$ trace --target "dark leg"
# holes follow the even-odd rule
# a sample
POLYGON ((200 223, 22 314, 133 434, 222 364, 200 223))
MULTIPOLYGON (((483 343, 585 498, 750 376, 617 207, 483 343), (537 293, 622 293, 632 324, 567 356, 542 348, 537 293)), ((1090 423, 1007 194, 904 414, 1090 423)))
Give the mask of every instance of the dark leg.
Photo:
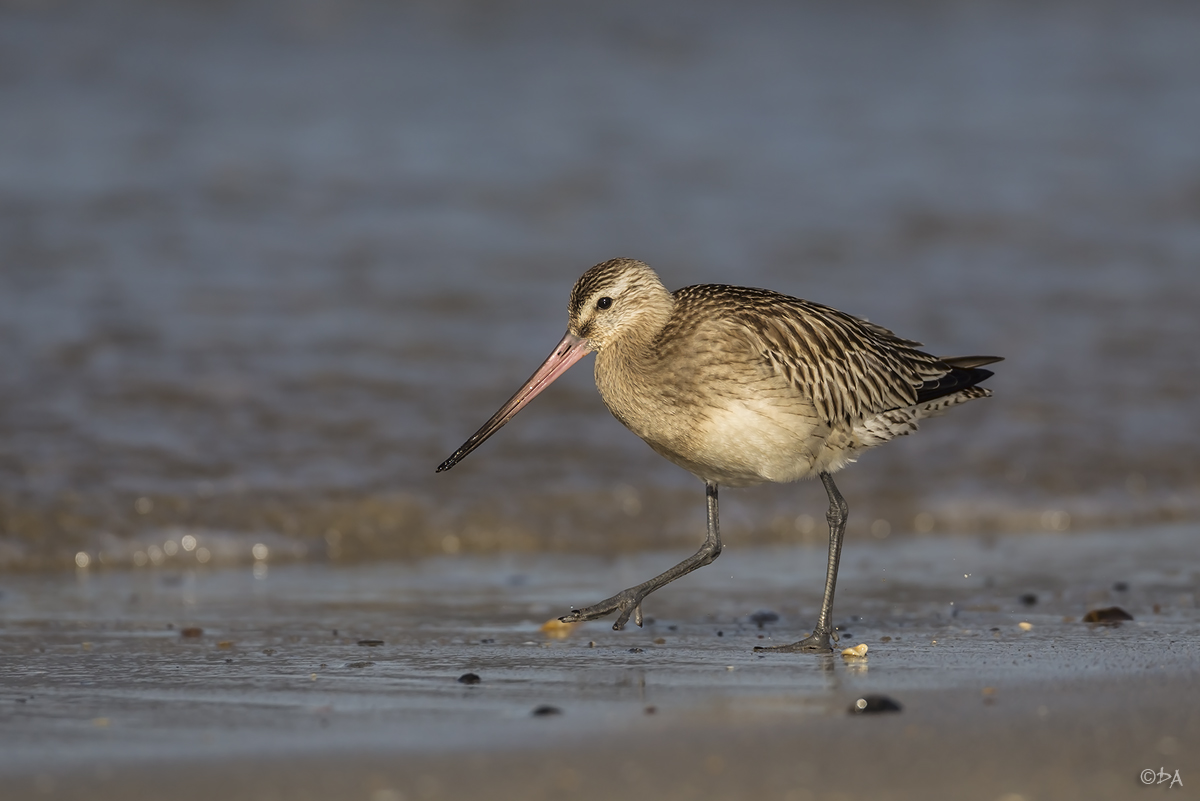
POLYGON ((613 625, 613 630, 622 630, 632 614, 636 624, 640 627, 643 621, 641 607, 642 600, 651 593, 698 568, 711 563, 720 555, 722 548, 718 525, 717 483, 706 483, 708 530, 706 540, 695 554, 663 573, 643 583, 625 590, 603 601, 583 609, 577 609, 559 619, 564 622, 579 622, 598 619, 619 610, 621 614, 613 625))
POLYGON ((848 505, 838 490, 830 474, 822 472, 820 476, 828 495, 830 503, 827 516, 830 532, 827 573, 821 610, 817 625, 812 634, 800 641, 790 645, 771 647, 756 647, 754 651, 797 652, 828 652, 832 650, 832 607, 842 544, 848 512, 848 505))

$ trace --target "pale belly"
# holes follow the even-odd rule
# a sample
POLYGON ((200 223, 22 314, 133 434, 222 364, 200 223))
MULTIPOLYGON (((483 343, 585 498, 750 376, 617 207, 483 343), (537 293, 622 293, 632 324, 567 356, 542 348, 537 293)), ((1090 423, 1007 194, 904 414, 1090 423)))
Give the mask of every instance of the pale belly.
POLYGON ((732 487, 749 486, 767 482, 786 483, 809 477, 827 468, 824 457, 829 429, 812 417, 792 412, 781 412, 774 407, 757 408, 753 405, 733 405, 725 408, 707 410, 691 436, 682 441, 656 441, 657 437, 646 438, 650 446, 666 458, 705 480, 732 487))
POLYGON ((690 370, 664 375, 629 370, 599 354, 596 366, 597 387, 612 414, 662 456, 705 481, 735 487, 772 482, 785 483, 836 470, 854 459, 852 438, 822 422, 811 403, 781 377, 766 369, 728 370, 731 361, 693 361, 690 370))

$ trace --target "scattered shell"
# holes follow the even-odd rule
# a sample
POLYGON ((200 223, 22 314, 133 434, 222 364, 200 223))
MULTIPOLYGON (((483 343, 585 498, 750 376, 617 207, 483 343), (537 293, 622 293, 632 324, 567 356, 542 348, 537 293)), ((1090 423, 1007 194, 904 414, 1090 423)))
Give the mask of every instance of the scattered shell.
POLYGON ((1029 631, 1033 628, 1033 624, 1023 621, 1017 624, 1019 628, 1023 631, 1029 631))
POLYGON ((854 658, 861 658, 865 657, 868 650, 868 645, 865 643, 861 643, 855 646, 846 648, 841 652, 842 657, 847 659, 854 658))
POLYGON ((564 622, 556 618, 545 621, 540 627, 540 631, 548 636, 559 639, 567 638, 581 624, 564 622))

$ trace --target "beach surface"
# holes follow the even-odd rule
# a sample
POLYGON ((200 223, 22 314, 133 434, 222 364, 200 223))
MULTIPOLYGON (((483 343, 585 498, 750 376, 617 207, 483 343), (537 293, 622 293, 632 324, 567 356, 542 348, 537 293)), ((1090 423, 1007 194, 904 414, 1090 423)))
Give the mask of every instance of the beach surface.
POLYGON ((610 559, 570 556, 470 556, 352 567, 304 565, 184 571, 112 571, 7 577, 2 588, 0 768, 2 798, 161 798, 530 799, 622 797, 820 799, 1105 799, 1198 797, 1200 655, 1193 526, 1071 535, 912 539, 852 544, 844 560, 837 607, 842 647, 867 644, 866 657, 755 653, 754 646, 787 643, 805 634, 817 609, 824 554, 819 547, 729 549, 720 561, 647 599, 645 628, 614 632, 604 623, 584 624, 561 638, 541 629, 544 621, 656 571, 676 555, 655 552, 610 559), (1118 606, 1134 618, 1114 626, 1082 622, 1087 611, 1118 606), (886 695, 900 710, 851 715, 856 700, 886 695), (1141 772, 1150 769, 1181 780, 1145 788, 1141 772))

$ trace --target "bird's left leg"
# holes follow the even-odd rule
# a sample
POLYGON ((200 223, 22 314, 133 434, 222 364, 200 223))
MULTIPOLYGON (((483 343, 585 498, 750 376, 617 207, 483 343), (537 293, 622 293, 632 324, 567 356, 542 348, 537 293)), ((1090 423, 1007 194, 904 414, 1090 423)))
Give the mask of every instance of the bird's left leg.
POLYGON ((706 489, 708 520, 707 538, 696 553, 665 572, 643 583, 625 590, 603 601, 583 609, 574 609, 570 614, 560 617, 561 621, 570 623, 598 619, 619 610, 620 614, 613 626, 613 630, 622 630, 632 614, 636 624, 640 627, 643 622, 641 603, 646 596, 673 581, 715 560, 722 551, 718 522, 717 483, 707 482, 706 489))

